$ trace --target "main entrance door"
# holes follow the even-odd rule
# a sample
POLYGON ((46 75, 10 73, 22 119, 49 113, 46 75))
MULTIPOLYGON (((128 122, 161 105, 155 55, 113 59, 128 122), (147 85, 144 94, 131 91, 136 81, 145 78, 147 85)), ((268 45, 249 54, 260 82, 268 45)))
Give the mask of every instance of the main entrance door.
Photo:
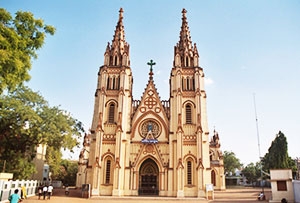
POLYGON ((153 160, 149 158, 150 159, 145 160, 141 166, 140 168, 139 175, 140 173, 139 180, 139 195, 158 195, 159 187, 158 189, 159 171, 157 165, 153 160))

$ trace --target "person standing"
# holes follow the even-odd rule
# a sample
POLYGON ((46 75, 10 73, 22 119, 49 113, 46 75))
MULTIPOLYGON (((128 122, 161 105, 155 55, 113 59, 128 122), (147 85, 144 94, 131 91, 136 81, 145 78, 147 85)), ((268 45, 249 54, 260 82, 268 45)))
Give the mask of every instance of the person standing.
POLYGON ((26 188, 27 187, 23 186, 21 188, 21 197, 22 199, 26 199, 27 197, 27 193, 26 188))
POLYGON ((52 196, 53 187, 54 186, 50 185, 48 187, 48 199, 50 199, 51 194, 52 196))
POLYGON ((22 200, 19 194, 18 195, 19 190, 17 189, 15 189, 14 194, 10 195, 8 199, 10 203, 17 203, 22 201, 22 200))
POLYGON ((43 199, 45 200, 46 199, 46 195, 48 190, 48 187, 45 185, 44 184, 43 191, 43 199))
POLYGON ((43 188, 44 187, 40 186, 38 188, 38 199, 40 199, 43 193, 43 188))

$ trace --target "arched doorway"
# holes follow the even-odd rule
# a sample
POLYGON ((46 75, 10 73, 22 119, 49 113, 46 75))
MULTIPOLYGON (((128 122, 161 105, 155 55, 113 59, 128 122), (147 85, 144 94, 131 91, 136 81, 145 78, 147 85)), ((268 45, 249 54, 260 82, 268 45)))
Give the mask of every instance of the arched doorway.
POLYGON ((159 177, 159 172, 157 164, 151 159, 149 158, 143 162, 140 168, 139 173, 139 195, 158 195, 159 187, 158 189, 159 177))
POLYGON ((214 187, 215 185, 216 187, 216 174, 214 170, 212 170, 211 173, 211 181, 214 187))

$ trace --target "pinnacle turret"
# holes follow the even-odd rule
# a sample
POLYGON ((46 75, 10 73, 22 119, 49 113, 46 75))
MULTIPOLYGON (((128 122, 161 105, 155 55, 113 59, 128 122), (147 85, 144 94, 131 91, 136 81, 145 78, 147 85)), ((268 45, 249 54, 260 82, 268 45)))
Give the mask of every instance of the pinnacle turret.
POLYGON ((176 66, 183 67, 197 67, 198 65, 198 53, 197 49, 196 44, 192 45, 192 41, 191 38, 188 24, 186 14, 187 12, 184 8, 182 11, 182 24, 180 32, 179 41, 174 48, 174 64, 176 68, 176 66))
POLYGON ((120 8, 119 13, 119 18, 116 26, 115 33, 113 37, 112 44, 108 43, 105 54, 105 58, 104 65, 115 66, 121 66, 119 65, 129 66, 129 45, 125 40, 125 32, 123 22, 123 10, 124 9, 120 8))
POLYGON ((178 44, 179 44, 179 49, 184 50, 190 50, 192 47, 192 43, 189 29, 186 14, 187 12, 184 8, 182 11, 182 24, 180 34, 180 40, 178 44))

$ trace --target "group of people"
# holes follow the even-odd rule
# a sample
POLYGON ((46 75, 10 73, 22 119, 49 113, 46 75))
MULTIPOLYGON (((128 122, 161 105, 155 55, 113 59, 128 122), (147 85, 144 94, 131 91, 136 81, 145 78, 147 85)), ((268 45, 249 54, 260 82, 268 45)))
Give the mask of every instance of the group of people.
MULTIPOLYGON (((46 195, 47 196, 49 200, 51 196, 53 191, 53 186, 51 185, 48 186, 47 185, 41 186, 38 189, 38 199, 40 199, 42 195, 44 200, 46 199, 46 195)), ((22 198, 21 197, 18 193, 19 193, 19 189, 15 189, 14 194, 10 195, 8 199, 10 203, 18 203, 22 201, 22 199, 23 199, 26 198, 26 192, 25 194, 24 190, 22 186, 21 195, 22 193, 22 198)))
POLYGON ((10 203, 17 203, 22 201, 22 199, 26 199, 27 197, 26 187, 24 186, 22 186, 21 189, 21 196, 17 193, 19 193, 19 189, 15 189, 13 194, 10 195, 8 199, 10 203))
POLYGON ((43 185, 45 186, 40 186, 38 189, 38 199, 42 198, 41 197, 42 195, 44 200, 46 199, 46 195, 47 196, 49 200, 52 195, 53 190, 53 186, 52 185, 46 186, 48 185, 43 185))

